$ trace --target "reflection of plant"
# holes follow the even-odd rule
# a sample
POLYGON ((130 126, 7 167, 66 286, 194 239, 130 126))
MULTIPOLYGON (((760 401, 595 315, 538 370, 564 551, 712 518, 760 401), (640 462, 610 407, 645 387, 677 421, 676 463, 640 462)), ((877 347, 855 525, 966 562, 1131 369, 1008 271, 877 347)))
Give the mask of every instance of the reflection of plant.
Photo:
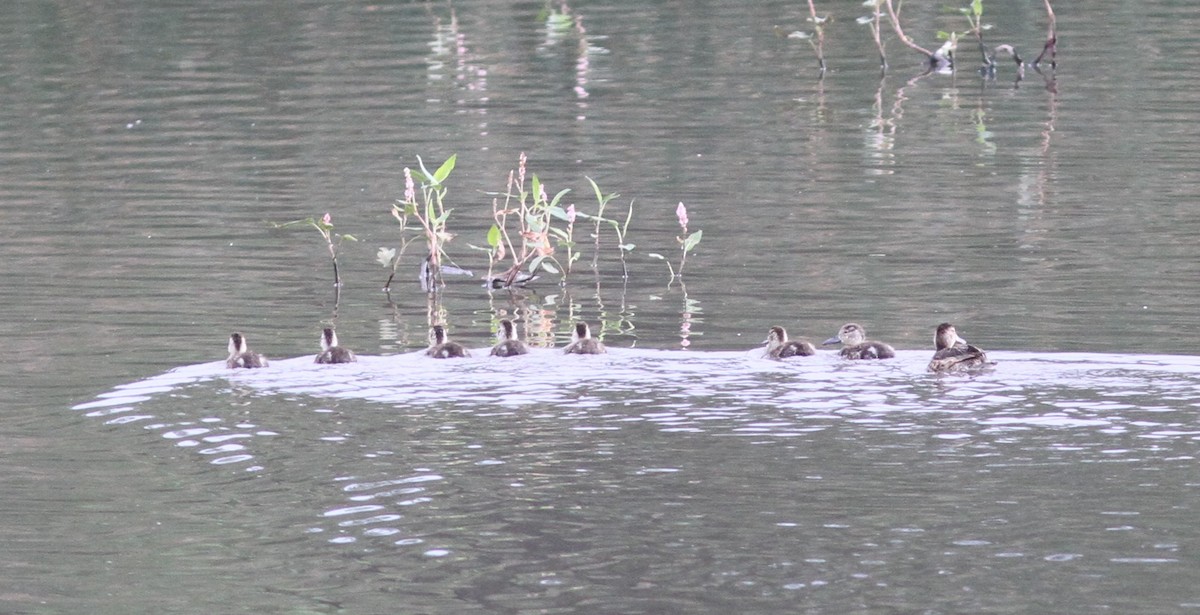
MULTIPOLYGON (((392 214, 400 224, 402 233, 408 229, 408 217, 413 217, 420 223, 429 251, 427 272, 422 278, 423 287, 429 291, 443 286, 442 275, 442 262, 445 257, 444 244, 454 237, 446 229, 446 223, 451 210, 445 208, 444 201, 447 190, 444 183, 455 166, 456 155, 452 155, 434 172, 429 172, 420 157, 417 157, 421 175, 421 195, 418 199, 411 169, 405 167, 404 172, 406 186, 404 198, 392 205, 392 214)), ((394 273, 398 260, 389 259, 394 273)), ((379 257, 385 256, 381 250, 379 257)))
POLYGON ((660 254, 652 253, 648 256, 665 261, 671 274, 671 282, 679 278, 682 282, 682 277, 687 255, 698 245, 702 238, 702 229, 688 235, 688 227, 689 221, 686 207, 681 201, 676 208, 677 218, 682 230, 682 234, 676 238, 682 252, 678 270, 672 266, 670 260, 660 254))
POLYGON ((334 226, 331 221, 331 213, 325 213, 323 217, 319 219, 312 217, 280 224, 274 224, 274 228, 282 228, 297 225, 307 225, 317 230, 326 242, 333 268, 334 276, 334 283, 337 288, 341 286, 337 257, 343 240, 358 241, 353 235, 333 233, 334 226))

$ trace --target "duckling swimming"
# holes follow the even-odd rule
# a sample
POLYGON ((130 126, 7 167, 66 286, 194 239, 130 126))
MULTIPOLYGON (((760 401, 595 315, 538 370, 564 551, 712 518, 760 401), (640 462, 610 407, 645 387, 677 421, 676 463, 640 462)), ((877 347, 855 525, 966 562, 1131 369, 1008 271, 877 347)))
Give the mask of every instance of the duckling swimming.
POLYGON ((509 357, 527 354, 528 352, 526 345, 517 338, 515 327, 511 321, 507 319, 502 319, 499 323, 499 327, 497 331, 497 343, 491 350, 490 355, 500 357, 509 357))
POLYGON ((334 364, 356 362, 356 357, 352 351, 338 345, 338 339, 335 332, 332 328, 324 328, 320 341, 322 352, 316 356, 315 363, 322 364, 334 364))
POLYGON ((814 346, 806 340, 797 340, 789 341, 787 331, 782 326, 774 326, 769 329, 768 336, 765 343, 767 344, 766 353, 769 358, 780 359, 798 356, 810 356, 815 354, 816 350, 814 346))
POLYGON ((226 362, 227 368, 257 368, 268 367, 269 363, 266 357, 249 349, 246 339, 240 332, 235 332, 230 335, 228 346, 229 357, 226 362))
POLYGON ((942 372, 965 371, 986 367, 995 364, 988 361, 985 352, 976 346, 970 345, 958 335, 954 326, 949 323, 942 323, 937 327, 934 338, 935 344, 935 353, 928 366, 928 372, 942 372))
POLYGON ((821 345, 827 345, 841 343, 843 347, 839 354, 842 358, 851 359, 886 359, 895 357, 895 350, 886 343, 866 340, 865 331, 861 326, 855 323, 847 323, 840 328, 836 337, 824 341, 821 345))
POLYGON ((577 322, 572 337, 572 342, 564 348, 565 354, 600 354, 607 353, 604 345, 599 341, 591 337, 590 330, 586 322, 577 322))
POLYGON ((459 358, 471 356, 466 348, 458 343, 448 340, 445 329, 442 325, 435 325, 430 329, 429 338, 430 346, 426 352, 427 356, 440 359, 451 358, 459 358))

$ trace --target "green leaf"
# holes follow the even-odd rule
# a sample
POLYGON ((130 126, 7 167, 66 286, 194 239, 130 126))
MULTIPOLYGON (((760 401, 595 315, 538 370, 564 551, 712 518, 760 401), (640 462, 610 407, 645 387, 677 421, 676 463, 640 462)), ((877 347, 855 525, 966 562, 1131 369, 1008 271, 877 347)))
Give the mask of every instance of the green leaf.
POLYGON ((544 260, 540 262, 540 267, 544 270, 551 274, 560 274, 559 270, 548 261, 544 260))
POLYGON ((666 259, 663 255, 656 253, 648 253, 648 256, 659 260, 666 260, 666 259))
POLYGON ((487 242, 490 247, 494 248, 500 245, 502 236, 501 229, 494 223, 489 230, 487 236, 487 242))
POLYGON ((533 173, 531 180, 531 194, 533 195, 535 204, 535 206, 540 198, 541 190, 540 191, 541 184, 539 179, 537 175, 533 173))
POLYGON ((620 244, 619 247, 623 250, 629 252, 630 252, 635 248, 635 244, 631 243, 626 243, 624 244, 620 244))
POLYGON ((433 175, 433 183, 440 186, 444 180, 448 177, 454 168, 456 163, 456 154, 453 154, 443 163, 433 175))
MULTIPOLYGON (((554 217, 564 221, 568 220, 567 212, 560 207, 556 205, 551 205, 548 209, 549 214, 554 217)), ((557 196, 555 200, 557 201, 557 196)))
POLYGON ((971 5, 971 9, 975 16, 977 17, 981 16, 983 8, 982 5, 982 0, 973 0, 971 5))
POLYGON ((683 251, 687 253, 694 249, 697 244, 701 241, 702 235, 702 230, 698 230, 687 237, 683 245, 683 251))
POLYGON ((341 234, 341 239, 357 242, 359 240, 353 236, 349 234, 341 234))
POLYGON ((561 198, 565 195, 570 192, 569 188, 560 191, 554 196, 549 204, 550 207, 556 207, 561 198))

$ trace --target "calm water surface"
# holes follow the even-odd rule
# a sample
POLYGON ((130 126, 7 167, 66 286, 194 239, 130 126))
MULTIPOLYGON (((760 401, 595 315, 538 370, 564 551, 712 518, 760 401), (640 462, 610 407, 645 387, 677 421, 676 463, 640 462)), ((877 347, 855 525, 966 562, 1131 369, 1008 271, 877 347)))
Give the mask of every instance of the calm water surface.
MULTIPOLYGON (((13 4, 0 26, 0 324, 10 359, 0 371, 0 486, 6 495, 0 517, 0 611, 19 613, 132 612, 692 613, 847 612, 1186 612, 1200 608, 1195 523, 1200 364, 1194 354, 1199 250, 1195 11, 1188 1, 1058 6, 1061 63, 1056 75, 920 75, 916 58, 891 39, 892 70, 881 79, 857 2, 832 5, 825 50, 833 72, 817 80, 811 47, 773 32, 806 28, 807 6, 770 0, 745 7, 718 3, 395 3, 13 4), (417 287, 413 247, 388 298, 375 251, 401 243, 389 205, 403 194, 403 167, 459 155, 448 185, 454 261, 479 273, 492 200, 523 151, 538 177, 585 213, 597 211, 586 176, 615 193, 609 214, 634 207, 626 281, 611 232, 584 252, 566 287, 544 280, 525 292, 487 294, 476 279, 454 279, 434 304, 417 287), (446 317, 457 339, 482 348, 497 317, 512 316, 539 346, 561 345, 571 320, 590 320, 614 352, 575 360, 544 349, 514 363, 480 358, 436 366, 418 356, 432 312, 446 317), (772 323, 820 340, 851 319, 902 350, 895 362, 848 366, 827 353, 803 362, 767 362, 754 352, 772 323), (931 329, 943 320, 992 353, 997 369, 973 378, 925 375, 931 329), (335 309, 328 257, 316 232, 269 225, 325 213, 360 241, 343 244, 341 301, 335 309), (651 251, 678 258, 676 203, 705 234, 678 286, 651 251), (268 371, 229 374, 218 362, 231 329, 274 358, 268 371), (356 366, 312 366, 320 323, 335 319, 343 342, 365 355, 356 366)), ((1031 1, 986 6, 990 38, 1033 56, 1045 34, 1041 2, 1031 1)), ((908 32, 929 47, 937 30, 962 29, 961 16, 941 4, 913 2, 904 6, 908 32)))

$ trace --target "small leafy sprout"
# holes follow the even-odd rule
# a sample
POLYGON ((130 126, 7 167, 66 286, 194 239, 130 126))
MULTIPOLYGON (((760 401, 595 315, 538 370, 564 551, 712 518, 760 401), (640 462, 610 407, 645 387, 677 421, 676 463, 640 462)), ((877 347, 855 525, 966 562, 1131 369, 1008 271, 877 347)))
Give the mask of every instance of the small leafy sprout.
POLYGON ((280 224, 273 224, 274 228, 283 228, 298 225, 307 225, 317 230, 325 241, 333 266, 335 287, 340 288, 341 284, 337 259, 342 241, 358 241, 354 236, 347 234, 340 234, 332 232, 334 228, 330 213, 326 213, 320 218, 311 217, 280 224))
POLYGON ((681 250, 681 259, 677 270, 666 257, 657 253, 649 253, 650 257, 664 261, 667 265, 672 278, 668 285, 678 279, 682 282, 682 276, 688 254, 693 251, 702 239, 702 229, 689 234, 688 229, 689 221, 687 209, 683 202, 679 202, 675 211, 682 233, 676 238, 681 250))

